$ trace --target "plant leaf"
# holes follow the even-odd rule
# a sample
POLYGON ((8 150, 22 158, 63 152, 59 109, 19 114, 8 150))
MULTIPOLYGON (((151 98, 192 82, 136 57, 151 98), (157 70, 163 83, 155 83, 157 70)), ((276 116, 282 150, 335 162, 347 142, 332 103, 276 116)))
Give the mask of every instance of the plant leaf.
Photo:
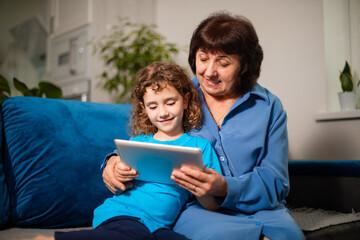
POLYGON ((344 72, 340 74, 340 78, 342 90, 345 92, 347 91, 350 92, 353 90, 353 80, 351 74, 350 74, 346 72, 344 74, 344 72))
POLYGON ((119 22, 118 27, 114 27, 112 33, 103 37, 95 44, 99 47, 96 51, 98 51, 107 69, 101 75, 101 87, 113 95, 115 102, 129 102, 133 87, 138 71, 154 61, 173 61, 172 56, 176 55, 179 51, 176 44, 166 42, 166 38, 156 31, 156 25, 152 25, 132 23, 126 18, 119 18, 119 22))
POLYGON ((0 93, 4 92, 8 94, 9 97, 11 94, 10 86, 9 85, 8 81, 4 76, 0 75, 0 93))
POLYGON ((42 97, 42 93, 39 88, 33 88, 29 90, 30 94, 31 95, 26 95, 29 96, 42 97))
POLYGON ((22 96, 33 96, 33 95, 30 91, 30 89, 26 86, 27 85, 16 78, 13 78, 14 87, 24 95, 22 96))
POLYGON ((58 99, 62 98, 62 89, 57 86, 49 82, 43 81, 39 83, 39 88, 41 93, 44 93, 47 98, 54 98, 58 99))
POLYGON ((353 80, 351 72, 351 70, 350 66, 346 60, 345 65, 343 71, 341 72, 339 77, 341 84, 341 85, 343 92, 351 92, 353 89, 353 80))
POLYGON ((351 70, 350 66, 346 60, 346 62, 344 68, 342 72, 345 73, 347 73, 351 75, 351 70))

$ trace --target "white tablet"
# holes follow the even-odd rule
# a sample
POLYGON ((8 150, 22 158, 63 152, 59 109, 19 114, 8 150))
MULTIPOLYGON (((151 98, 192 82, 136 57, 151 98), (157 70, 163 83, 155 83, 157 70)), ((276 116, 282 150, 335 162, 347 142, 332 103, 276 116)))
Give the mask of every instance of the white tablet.
POLYGON ((170 178, 173 169, 179 168, 184 165, 188 165, 203 168, 202 153, 200 148, 186 147, 151 143, 147 143, 134 141, 115 139, 114 141, 120 156, 121 160, 133 168, 136 169, 139 175, 136 180, 150 181, 171 184, 176 184, 170 178))

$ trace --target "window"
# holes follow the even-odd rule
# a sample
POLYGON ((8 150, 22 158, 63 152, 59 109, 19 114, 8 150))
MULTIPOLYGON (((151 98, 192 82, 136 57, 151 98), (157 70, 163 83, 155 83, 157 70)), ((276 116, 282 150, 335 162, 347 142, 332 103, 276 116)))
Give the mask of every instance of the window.
POLYGON ((348 61, 351 66, 354 82, 354 91, 357 91, 358 95, 358 101, 357 108, 360 108, 359 96, 360 92, 360 86, 356 87, 359 81, 360 63, 360 0, 348 0, 344 1, 332 0, 323 0, 324 12, 324 26, 325 48, 326 81, 327 111, 332 112, 340 110, 337 94, 341 91, 341 86, 339 80, 339 74, 345 65, 345 61, 348 61))

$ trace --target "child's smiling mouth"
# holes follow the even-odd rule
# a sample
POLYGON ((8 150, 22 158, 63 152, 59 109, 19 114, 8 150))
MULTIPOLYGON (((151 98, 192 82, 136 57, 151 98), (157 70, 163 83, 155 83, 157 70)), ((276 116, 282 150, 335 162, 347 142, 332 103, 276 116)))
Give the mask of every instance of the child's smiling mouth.
POLYGON ((158 121, 161 123, 167 123, 173 120, 174 118, 175 117, 171 118, 165 119, 158 121))

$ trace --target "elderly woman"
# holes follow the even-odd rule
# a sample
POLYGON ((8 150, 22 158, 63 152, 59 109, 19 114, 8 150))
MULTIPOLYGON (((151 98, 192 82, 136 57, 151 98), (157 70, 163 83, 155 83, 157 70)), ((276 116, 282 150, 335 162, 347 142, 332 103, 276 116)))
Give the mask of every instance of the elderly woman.
MULTIPOLYGON (((263 55, 254 26, 246 18, 225 13, 217 13, 203 20, 194 32, 190 44, 189 63, 195 75, 193 82, 200 93, 204 116, 203 126, 190 134, 210 140, 219 158, 224 176, 210 169, 199 170, 186 167, 173 171, 172 178, 178 185, 194 193, 215 196, 221 210, 215 212, 205 210, 196 202, 189 203, 176 222, 174 230, 191 239, 277 239, 305 239, 303 234, 285 207, 285 199, 289 192, 288 161, 287 116, 279 99, 257 83, 263 55)), ((111 191, 124 190, 132 185, 131 181, 136 175, 136 171, 128 167, 116 156, 112 156, 108 161, 103 173, 104 182, 111 191), (119 162, 115 169, 114 162, 119 162)))

